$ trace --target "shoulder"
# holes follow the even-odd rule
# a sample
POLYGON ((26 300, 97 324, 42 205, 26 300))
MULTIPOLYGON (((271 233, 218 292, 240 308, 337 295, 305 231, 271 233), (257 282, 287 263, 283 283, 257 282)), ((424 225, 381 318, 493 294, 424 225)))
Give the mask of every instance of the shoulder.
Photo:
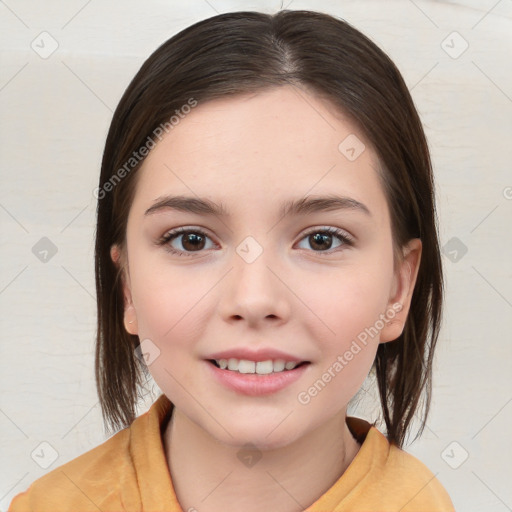
POLYGON ((359 418, 347 418, 347 424, 354 436, 360 443, 361 447, 352 465, 347 471, 348 475, 359 483, 357 491, 352 494, 357 501, 357 505, 370 510, 378 504, 380 510, 399 510, 403 512, 453 512, 454 508, 449 495, 437 478, 425 464, 415 457, 392 443, 374 426, 359 418))
POLYGON ((383 484, 389 489, 394 489, 402 512, 409 512, 421 510, 436 512, 451 512, 455 510, 447 492, 433 472, 420 460, 395 445, 389 443, 385 437, 379 432, 387 445, 387 455, 382 473, 383 484))
POLYGON ((71 510, 90 511, 96 511, 107 506, 113 507, 117 510, 124 510, 120 498, 121 487, 125 490, 134 487, 126 484, 130 482, 137 484, 130 453, 130 428, 125 428, 115 434, 105 442, 70 461, 56 468, 40 478, 34 481, 26 491, 14 497, 10 505, 9 512, 27 512, 36 510, 40 512, 62 512, 71 510))
POLYGON ((151 510, 162 496, 172 497, 172 486, 161 439, 161 429, 169 419, 172 408, 171 403, 163 393, 154 403, 148 411, 135 418, 130 426, 118 432, 105 442, 74 459, 58 467, 32 483, 28 490, 14 497, 10 505, 8 512, 85 512, 103 510, 107 511, 143 510, 143 500, 149 504, 151 510))

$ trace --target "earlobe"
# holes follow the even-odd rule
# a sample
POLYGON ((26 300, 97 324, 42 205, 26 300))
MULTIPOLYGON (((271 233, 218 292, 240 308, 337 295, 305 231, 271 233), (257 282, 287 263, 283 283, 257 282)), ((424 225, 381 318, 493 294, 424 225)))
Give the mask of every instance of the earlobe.
POLYGON ((129 334, 136 335, 138 334, 138 327, 136 313, 133 304, 131 304, 125 307, 124 318, 124 326, 126 330, 129 334))
POLYGON ((120 251, 118 246, 119 245, 115 244, 111 246, 110 251, 110 255, 113 262, 116 266, 119 266, 120 251))
POLYGON ((111 245, 110 255, 112 260, 120 272, 120 276, 124 302, 124 327, 129 334, 136 335, 138 334, 138 329, 136 313, 132 301, 129 278, 127 274, 127 267, 123 261, 122 254, 117 244, 111 245))
POLYGON ((404 247, 402 259, 395 274, 393 290, 389 300, 388 307, 386 314, 387 321, 380 334, 380 343, 392 341, 396 339, 402 334, 410 308, 411 301, 415 286, 421 260, 422 244, 420 239, 413 239, 404 247))

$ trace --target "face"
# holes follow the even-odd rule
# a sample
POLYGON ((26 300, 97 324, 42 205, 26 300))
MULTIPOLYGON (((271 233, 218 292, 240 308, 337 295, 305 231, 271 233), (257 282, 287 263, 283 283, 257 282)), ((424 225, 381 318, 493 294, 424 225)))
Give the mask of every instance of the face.
POLYGON ((124 267, 125 328, 140 337, 152 376, 177 409, 213 438, 234 446, 249 442, 261 448, 284 446, 345 415, 346 404, 357 392, 371 368, 379 344, 399 337, 407 314, 422 246, 416 239, 404 250, 404 258, 395 269, 389 209, 377 172, 378 158, 357 128, 325 102, 303 90, 288 86, 263 92, 199 104, 152 149, 139 171, 135 195, 128 218, 125 251, 112 247, 112 259, 124 267), (227 359, 238 354, 240 371, 273 371, 267 375, 257 375, 217 368, 211 359, 227 359), (279 372, 279 359, 300 364, 296 369, 279 372), (174 197, 181 196, 196 200, 195 208, 186 207, 174 197), (212 214, 198 200, 224 208, 212 214), (308 208, 289 208, 303 200, 311 201, 308 208), (341 199, 338 203, 313 201, 324 197, 341 199))

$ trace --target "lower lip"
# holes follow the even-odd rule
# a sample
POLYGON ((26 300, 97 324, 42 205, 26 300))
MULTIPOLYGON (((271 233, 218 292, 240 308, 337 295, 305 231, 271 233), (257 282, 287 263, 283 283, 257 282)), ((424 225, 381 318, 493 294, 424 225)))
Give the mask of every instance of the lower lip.
POLYGON ((220 369, 211 362, 207 361, 206 362, 217 381, 229 388, 240 393, 251 396, 259 396, 274 393, 286 387, 299 379, 307 369, 310 364, 305 364, 292 370, 287 370, 280 372, 263 375, 251 374, 244 374, 233 371, 220 369))

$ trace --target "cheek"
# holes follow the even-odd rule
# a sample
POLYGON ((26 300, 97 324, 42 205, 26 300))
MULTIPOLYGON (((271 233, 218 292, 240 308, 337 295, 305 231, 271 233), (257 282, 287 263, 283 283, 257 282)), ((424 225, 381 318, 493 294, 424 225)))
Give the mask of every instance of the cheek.
POLYGON ((160 282, 154 285, 146 280, 144 284, 136 294, 137 302, 135 306, 139 331, 139 337, 152 338, 156 340, 161 340, 179 336, 179 332, 187 324, 187 311, 192 310, 196 298, 186 293, 180 296, 178 290, 177 283, 174 283, 172 288, 160 282))
POLYGON ((380 331, 384 325, 381 319, 386 310, 392 276, 391 264, 376 263, 375 265, 364 265, 331 272, 329 277, 323 276, 319 279, 315 279, 315 287, 302 288, 299 295, 308 299, 304 301, 315 315, 303 324, 309 331, 309 337, 316 340, 321 358, 321 382, 316 385, 318 392, 324 384, 331 390, 321 396, 322 406, 334 411, 340 405, 344 405, 352 398, 363 383, 373 363, 380 339, 380 331))
POLYGON ((192 341, 201 337, 202 323, 197 321, 203 305, 202 299, 209 288, 211 277, 195 275, 194 280, 190 281, 190 271, 174 269, 145 265, 143 270, 136 273, 132 279, 133 299, 137 314, 138 332, 141 343, 145 343, 154 354, 148 369, 156 383, 166 394, 174 399, 183 395, 183 389, 180 383, 193 381, 194 375, 190 363, 190 358, 195 356, 196 344, 192 341))
POLYGON ((211 273, 204 269, 196 268, 192 271, 190 267, 186 265, 174 267, 163 262, 161 257, 151 259, 146 253, 143 265, 137 263, 134 258, 131 267, 132 296, 136 312, 140 339, 148 338, 154 340, 161 349, 166 349, 171 346, 178 350, 181 344, 191 349, 189 341, 198 334, 201 324, 197 320, 206 302, 205 297, 214 284, 211 273))
POLYGON ((341 349, 345 343, 376 323, 384 312, 388 302, 392 280, 392 270, 391 265, 382 265, 377 263, 373 265, 356 265, 341 269, 336 269, 331 272, 315 278, 315 286, 303 287, 302 296, 307 298, 305 302, 322 322, 317 322, 322 325, 322 336, 329 344, 341 349), (325 331, 329 332, 329 336, 325 339, 325 331))

